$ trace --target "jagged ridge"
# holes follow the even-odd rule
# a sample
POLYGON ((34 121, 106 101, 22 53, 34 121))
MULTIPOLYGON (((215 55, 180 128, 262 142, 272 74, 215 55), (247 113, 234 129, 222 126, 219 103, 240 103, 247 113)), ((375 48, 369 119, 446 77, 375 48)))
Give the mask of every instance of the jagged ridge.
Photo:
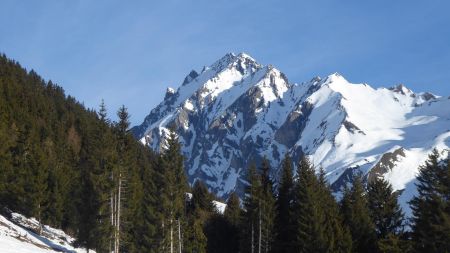
POLYGON ((416 94, 403 85, 387 89, 383 88, 374 89, 366 84, 353 84, 337 73, 323 79, 319 78, 300 84, 290 83, 285 75, 271 65, 263 66, 245 53, 237 54, 228 54, 200 72, 191 71, 177 90, 169 89, 163 101, 151 111, 142 124, 133 128, 133 133, 145 144, 158 150, 170 124, 174 125, 183 145, 183 151, 186 157, 186 168, 191 181, 199 178, 205 181, 210 188, 220 196, 226 197, 230 192, 236 190, 241 193, 245 184, 246 169, 251 161, 259 163, 264 156, 271 160, 274 176, 282 159, 287 152, 296 160, 303 153, 309 155, 316 166, 324 168, 329 179, 337 193, 344 184, 349 182, 350 175, 359 170, 367 176, 383 176, 391 182, 397 191, 410 187, 411 191, 404 191, 402 197, 405 202, 414 190, 412 186, 418 165, 422 163, 432 148, 448 149, 450 132, 450 100, 427 93, 416 94), (383 165, 387 158, 391 156, 392 162, 383 165))

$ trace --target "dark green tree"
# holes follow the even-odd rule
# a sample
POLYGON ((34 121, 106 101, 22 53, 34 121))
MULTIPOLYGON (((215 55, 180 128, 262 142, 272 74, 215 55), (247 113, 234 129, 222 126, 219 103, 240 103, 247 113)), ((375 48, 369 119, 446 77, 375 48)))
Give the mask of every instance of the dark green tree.
POLYGON ((276 238, 274 244, 274 251, 276 252, 283 253, 294 252, 295 233, 296 234, 293 216, 294 210, 293 206, 294 198, 293 192, 294 188, 292 162, 289 156, 287 154, 283 160, 279 185, 278 190, 278 196, 276 200, 276 208, 275 225, 274 229, 276 238))
POLYGON ((325 180, 324 174, 322 171, 319 178, 315 175, 315 170, 306 156, 302 156, 297 168, 297 179, 294 188, 294 206, 293 219, 296 223, 296 232, 295 249, 301 252, 348 252, 351 245, 348 234, 342 225, 338 210, 337 205, 325 180))
POLYGON ((241 237, 240 248, 242 252, 246 253, 257 252, 256 250, 260 244, 259 243, 259 217, 260 212, 259 211, 261 202, 262 188, 261 183, 261 179, 256 170, 256 166, 253 162, 249 167, 248 174, 248 186, 246 187, 244 201, 243 203, 244 207, 244 212, 242 217, 241 228, 241 237))
POLYGON ((275 238, 273 234, 274 234, 275 207, 275 200, 273 186, 273 182, 270 175, 270 165, 268 159, 264 158, 261 165, 261 178, 262 188, 260 206, 260 226, 261 248, 262 252, 271 252, 273 247, 273 243, 275 238))
MULTIPOLYGON (((393 242, 390 247, 392 251, 395 245, 399 245, 399 243, 393 241, 395 236, 399 238, 402 232, 403 232, 404 216, 397 200, 397 195, 393 192, 392 187, 387 181, 382 178, 376 178, 368 184, 368 206, 372 220, 376 230, 377 237, 380 245, 382 243, 387 244, 389 240, 393 242)), ((400 241, 398 238, 396 241, 400 241)))
POLYGON ((368 207, 367 198, 360 175, 353 178, 353 184, 351 189, 345 188, 341 202, 341 211, 344 224, 347 225, 352 237, 352 242, 353 252, 376 252, 376 237, 375 228, 370 217, 370 213, 368 207))
POLYGON ((450 252, 450 202, 449 198, 450 186, 450 169, 448 159, 445 165, 441 162, 441 156, 437 150, 433 150, 424 166, 420 166, 420 172, 417 178, 417 187, 418 195, 412 199, 410 203, 413 214, 412 235, 413 247, 415 252, 450 252))
POLYGON ((188 191, 187 179, 185 174, 184 165, 184 158, 181 152, 181 147, 174 129, 170 129, 163 146, 163 151, 160 165, 162 170, 162 184, 160 204, 162 205, 162 217, 161 224, 163 228, 162 234, 164 237, 161 242, 161 248, 173 250, 183 246, 183 241, 180 235, 183 234, 184 225, 186 221, 185 217, 186 195, 188 191))

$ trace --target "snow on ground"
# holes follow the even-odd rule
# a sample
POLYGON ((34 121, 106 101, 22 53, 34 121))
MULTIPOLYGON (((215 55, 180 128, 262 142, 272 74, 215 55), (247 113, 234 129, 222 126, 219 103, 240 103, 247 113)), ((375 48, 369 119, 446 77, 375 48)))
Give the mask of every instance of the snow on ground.
POLYGON ((42 236, 38 235, 35 231, 38 231, 39 224, 37 220, 33 218, 27 218, 22 215, 12 212, 10 220, 4 216, 0 215, 0 253, 39 253, 62 252, 76 253, 81 252, 86 252, 86 249, 73 247, 74 238, 70 237, 61 230, 52 228, 48 226, 44 226, 42 236))

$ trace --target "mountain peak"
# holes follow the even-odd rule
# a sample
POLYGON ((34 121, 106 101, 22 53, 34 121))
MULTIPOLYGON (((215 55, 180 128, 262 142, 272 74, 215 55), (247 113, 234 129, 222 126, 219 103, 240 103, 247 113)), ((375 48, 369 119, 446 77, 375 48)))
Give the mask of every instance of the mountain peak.
POLYGON ((394 92, 399 93, 403 95, 414 95, 414 92, 408 88, 403 84, 397 84, 399 85, 392 87, 388 89, 391 90, 394 92))
POLYGON ((200 73, 192 72, 187 76, 188 83, 177 90, 168 90, 167 98, 151 111, 142 125, 133 129, 141 142, 158 151, 164 140, 167 127, 172 125, 176 127, 182 147, 183 154, 187 157, 185 164, 191 182, 200 178, 218 195, 224 197, 234 191, 243 194, 249 161, 261 162, 264 156, 269 158, 274 176, 285 154, 290 154, 295 161, 303 154, 307 154, 316 165, 322 166, 327 173, 327 179, 336 191, 349 181, 348 174, 358 171, 367 174, 375 167, 375 173, 383 173, 387 178, 394 173, 409 173, 410 178, 401 177, 390 180, 397 190, 403 189, 417 173, 409 164, 417 165, 426 159, 428 153, 437 143, 448 148, 448 133, 442 132, 449 128, 450 100, 438 100, 434 103, 424 103, 437 97, 431 94, 415 94, 402 84, 390 89, 374 89, 368 85, 348 82, 340 73, 333 73, 322 79, 317 77, 301 85, 290 84, 285 75, 270 64, 262 66, 246 53, 228 53, 200 73), (377 172, 379 160, 397 146, 404 148, 405 157, 385 171, 377 172), (424 151, 416 155, 417 150, 424 151))
POLYGON ((256 62, 256 60, 247 54, 243 52, 242 52, 237 55, 233 53, 228 53, 212 64, 209 68, 214 70, 217 72, 219 72, 223 70, 228 67, 234 66, 240 69, 245 69, 249 67, 259 68, 263 66, 256 62))

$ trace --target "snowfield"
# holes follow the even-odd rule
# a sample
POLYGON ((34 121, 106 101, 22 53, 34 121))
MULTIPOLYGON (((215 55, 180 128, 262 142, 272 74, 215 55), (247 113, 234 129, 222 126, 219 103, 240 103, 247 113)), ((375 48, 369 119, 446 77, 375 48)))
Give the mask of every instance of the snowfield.
POLYGON ((420 165, 424 163, 429 153, 436 148, 446 157, 450 144, 450 98, 437 96, 429 93, 415 93, 403 85, 387 88, 373 88, 367 84, 353 84, 337 73, 322 79, 318 77, 300 84, 291 83, 283 73, 270 65, 266 66, 260 64, 247 54, 228 54, 200 72, 192 71, 177 90, 168 90, 164 100, 156 108, 152 109, 141 125, 131 129, 141 142, 156 150, 160 150, 161 144, 167 133, 168 126, 174 125, 180 138, 186 158, 186 168, 191 182, 200 178, 218 195, 225 198, 234 190, 242 195, 248 166, 252 162, 259 164, 263 157, 267 157, 271 163, 273 176, 276 178, 280 163, 286 153, 291 155, 296 162, 302 154, 307 154, 318 169, 322 167, 337 196, 345 184, 351 184, 351 175, 361 172, 369 181, 375 177, 384 177, 401 193, 400 202, 409 217, 410 211, 407 203, 415 193, 414 181, 420 165))
POLYGON ((39 253, 62 252, 78 253, 79 252, 86 252, 86 249, 73 247, 74 238, 69 236, 62 231, 48 226, 44 226, 42 236, 40 236, 34 231, 38 231, 39 224, 34 218, 28 218, 16 213, 12 213, 10 219, 8 219, 4 216, 0 215, 0 253, 39 253))

